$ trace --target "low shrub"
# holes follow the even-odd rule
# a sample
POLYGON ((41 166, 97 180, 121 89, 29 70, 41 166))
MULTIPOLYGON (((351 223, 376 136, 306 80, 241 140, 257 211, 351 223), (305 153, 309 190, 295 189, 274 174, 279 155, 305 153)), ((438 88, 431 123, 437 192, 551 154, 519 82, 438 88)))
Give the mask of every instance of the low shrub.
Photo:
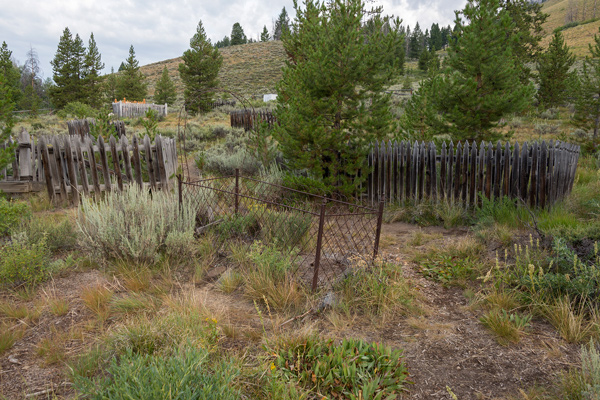
POLYGON ((51 271, 50 257, 50 253, 44 239, 36 243, 31 243, 25 234, 20 234, 13 237, 10 242, 0 247, 0 282, 4 285, 14 286, 15 285, 34 285, 43 281, 48 277, 51 271))
POLYGON ((370 344, 361 340, 345 339, 339 344, 335 343, 331 340, 323 341, 316 337, 312 337, 303 343, 278 352, 274 362, 270 367, 276 377, 308 389, 320 397, 356 399, 374 399, 395 398, 407 391, 408 372, 404 363, 401 350, 394 350, 384 345, 375 343, 370 344))
POLYGON ((127 349, 124 355, 118 359, 112 358, 105 377, 94 380, 87 378, 80 378, 75 380, 75 385, 84 397, 95 399, 194 399, 210 400, 235 399, 241 398, 241 393, 235 386, 234 382, 240 371, 230 363, 224 362, 213 362, 207 350, 200 348, 190 348, 180 350, 169 356, 140 354, 127 349))
POLYGON ((288 211, 278 211, 266 209, 262 215, 260 222, 261 228, 261 234, 265 243, 272 243, 284 249, 289 249, 299 246, 304 237, 309 231, 312 224, 312 215, 299 212, 294 210, 288 211))
POLYGON ((234 130, 226 136, 224 143, 220 143, 201 153, 197 156, 196 163, 199 168, 225 175, 230 175, 234 174, 236 168, 240 169, 241 173, 250 175, 254 175, 258 172, 261 165, 254 155, 248 150, 249 134, 242 131, 244 130, 234 130))
POLYGON ((57 113, 59 117, 64 119, 71 118, 76 118, 81 119, 89 117, 93 118, 97 116, 97 111, 88 105, 80 102, 71 102, 66 104, 64 108, 57 113))
POLYGON ((559 132, 559 128, 557 125, 547 124, 536 124, 533 130, 535 134, 541 135, 558 134, 559 132))
POLYGON ((25 232, 30 242, 36 243, 44 239, 48 248, 53 253, 64 250, 69 250, 75 247, 77 240, 75 229, 68 219, 62 219, 56 216, 44 216, 36 215, 36 217, 29 220, 20 227, 20 231, 25 232))
POLYGON ((31 212, 30 208, 26 203, 20 202, 10 201, 5 198, 0 196, 0 237, 11 234, 12 231, 18 227, 21 222, 31 217, 31 212))
POLYGON ((97 202, 88 197, 83 197, 81 206, 79 210, 78 225, 80 233, 80 242, 84 249, 107 260, 126 260, 139 263, 154 264, 157 260, 158 253, 165 250, 167 237, 174 232, 193 232, 198 210, 187 201, 184 202, 180 212, 176 194, 172 194, 165 191, 157 191, 151 194, 147 191, 141 189, 136 185, 130 185, 120 193, 115 191, 107 193, 101 201, 97 202))

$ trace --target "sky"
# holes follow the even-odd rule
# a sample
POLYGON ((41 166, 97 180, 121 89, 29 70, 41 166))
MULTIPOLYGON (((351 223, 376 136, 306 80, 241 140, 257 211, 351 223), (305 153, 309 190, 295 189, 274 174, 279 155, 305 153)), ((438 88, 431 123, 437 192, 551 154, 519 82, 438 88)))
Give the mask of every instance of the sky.
MULTIPOLYGON (((292 20, 295 14, 292 0, 248 0, 206 1, 177 0, 171 1, 139 0, 0 0, 2 4, 0 16, 0 42, 5 41, 15 60, 21 65, 26 61, 28 52, 31 48, 37 53, 44 78, 52 78, 52 68, 50 63, 56 52, 59 40, 65 28, 69 28, 73 36, 78 33, 86 47, 91 33, 93 33, 105 66, 103 73, 110 73, 111 67, 117 68, 128 57, 129 47, 133 44, 140 66, 178 57, 189 47, 189 40, 195 32, 198 22, 202 21, 207 34, 213 43, 230 35, 233 24, 239 22, 248 38, 258 39, 264 25, 272 33, 274 21, 284 6, 292 20)), ((366 5, 383 6, 384 13, 402 19, 404 24, 413 27, 418 21, 423 31, 435 23, 445 26, 453 23, 454 11, 464 8, 467 0, 370 0, 366 5)))

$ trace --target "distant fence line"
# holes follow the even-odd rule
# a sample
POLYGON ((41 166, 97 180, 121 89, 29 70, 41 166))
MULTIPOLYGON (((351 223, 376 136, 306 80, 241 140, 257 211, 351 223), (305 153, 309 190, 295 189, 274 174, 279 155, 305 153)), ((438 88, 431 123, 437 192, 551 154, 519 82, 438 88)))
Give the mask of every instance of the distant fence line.
POLYGON ((80 194, 98 193, 105 191, 122 190, 127 183, 135 183, 141 186, 148 186, 154 189, 168 189, 172 187, 171 179, 177 168, 176 140, 157 136, 153 145, 147 135, 142 140, 133 135, 130 143, 126 136, 117 139, 112 135, 107 143, 101 136, 95 142, 90 135, 83 139, 79 136, 67 136, 41 137, 37 143, 26 131, 22 131, 18 138, 17 156, 10 169, 0 170, 0 189, 9 193, 22 193, 47 189, 50 199, 55 200, 67 200, 70 196, 73 203, 78 204, 80 194))
POLYGON ((380 200, 388 202, 409 202, 418 203, 425 200, 437 201, 446 199, 472 206, 481 202, 480 195, 490 199, 497 199, 504 196, 521 199, 531 207, 547 208, 571 192, 580 151, 579 146, 559 141, 525 143, 521 146, 517 142, 513 146, 509 144, 475 143, 442 144, 440 153, 433 143, 388 141, 375 143, 368 157, 369 166, 373 169, 362 189, 371 205, 380 200))
MULTIPOLYGON (((95 125, 96 121, 93 119, 75 119, 67 122, 69 136, 78 136, 84 139, 90 134, 90 125, 95 125)), ((125 136, 126 133, 125 124, 123 121, 112 121, 111 124, 114 127, 116 135, 119 137, 125 136)))
POLYGON ((231 127, 238 128, 243 128, 247 131, 257 128, 262 123, 266 123, 271 128, 277 123, 277 119, 271 111, 261 110, 257 111, 249 110, 238 110, 230 112, 230 121, 231 127))
POLYGON ((144 116, 149 109, 156 111, 160 116, 166 116, 168 111, 166 102, 164 105, 153 104, 139 103, 132 103, 120 101, 118 102, 112 103, 113 114, 119 118, 124 118, 137 117, 144 116))
POLYGON ((234 100, 226 100, 218 99, 220 100, 216 100, 210 104, 211 109, 214 109, 223 106, 234 106, 238 103, 234 100))

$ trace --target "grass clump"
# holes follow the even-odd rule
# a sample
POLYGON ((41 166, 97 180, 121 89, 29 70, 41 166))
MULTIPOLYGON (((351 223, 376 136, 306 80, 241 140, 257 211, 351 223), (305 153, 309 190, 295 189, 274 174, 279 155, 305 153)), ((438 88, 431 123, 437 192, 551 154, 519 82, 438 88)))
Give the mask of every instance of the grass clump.
POLYGON ((48 278, 51 272, 50 253, 44 239, 36 243, 30 243, 25 234, 20 234, 13 237, 9 243, 0 246, 0 284, 8 286, 18 286, 20 285, 33 286, 43 281, 48 278))
POLYGON ((403 277, 399 267, 388 263, 378 262, 373 266, 357 265, 348 276, 334 287, 338 297, 335 308, 347 314, 355 312, 369 315, 383 316, 398 311, 406 311, 416 308, 413 302, 415 295, 413 289, 403 277))
POLYGON ((224 362, 214 363, 206 349, 198 348, 190 348, 177 351, 170 355, 139 354, 130 349, 126 350, 124 355, 118 359, 112 359, 108 368, 106 377, 97 379, 81 378, 75 381, 76 386, 84 397, 94 399, 173 399, 232 400, 240 398, 241 394, 234 384, 235 379, 239 373, 232 363, 224 362))
POLYGON ((14 345, 16 341, 23 337, 26 329, 24 325, 13 326, 10 324, 4 323, 0 323, 0 356, 14 345))
POLYGON ((338 344, 330 340, 323 341, 316 337, 312 337, 302 343, 277 352, 276 357, 270 368, 274 376, 284 381, 291 382, 316 394, 320 397, 356 399, 375 399, 394 398, 406 391, 408 372, 403 361, 401 350, 394 350, 384 345, 375 343, 371 344, 361 340, 345 339, 338 344))
POLYGON ((22 221, 28 219, 31 215, 30 207, 26 203, 20 202, 10 201, 5 198, 0 196, 0 237, 11 234, 12 231, 17 228, 22 221))
POLYGON ((290 255, 286 255, 275 247, 263 245, 259 240, 251 245, 248 257, 251 262, 242 266, 242 274, 245 280, 244 285, 244 294, 252 300, 265 301, 276 311, 290 311, 298 309, 305 304, 307 295, 304 288, 293 278, 293 266, 290 255))
POLYGON ((45 216, 36 215, 36 217, 29 220, 21 226, 20 231, 25 232, 28 238, 31 243, 37 243, 44 240, 49 250, 53 253, 60 251, 73 249, 77 242, 77 238, 75 230, 73 226, 69 220, 65 218, 61 218, 55 215, 45 216))
POLYGON ((529 324, 531 320, 531 315, 527 314, 522 316, 517 313, 508 313, 507 310, 494 308, 480 318, 481 323, 497 335, 497 339, 500 344, 505 345, 512 343, 518 343, 523 335, 525 329, 529 324))
MULTIPOLYGON (((159 252, 164 251, 169 234, 173 239, 173 232, 194 232, 196 212, 190 203, 184 202, 180 212, 176 195, 163 191, 158 191, 151 194, 135 185, 130 185, 121 192, 117 191, 106 193, 104 199, 97 203, 91 198, 83 197, 78 220, 81 242, 84 249, 107 260, 124 260, 152 265, 158 261, 159 252)), ((181 247, 181 236, 177 241, 181 247)), ((191 240, 192 236, 188 234, 187 238, 191 240)))

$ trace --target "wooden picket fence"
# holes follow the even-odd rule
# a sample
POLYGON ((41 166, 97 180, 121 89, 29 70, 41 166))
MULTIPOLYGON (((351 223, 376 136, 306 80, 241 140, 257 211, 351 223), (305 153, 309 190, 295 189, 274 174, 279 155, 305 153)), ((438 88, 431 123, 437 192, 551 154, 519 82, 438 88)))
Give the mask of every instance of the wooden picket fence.
POLYGON ((168 108, 166 102, 164 105, 140 103, 132 103, 120 101, 112 103, 113 114, 119 118, 128 118, 144 116, 149 109, 151 109, 157 112, 159 116, 167 116, 168 108))
POLYGON ((271 111, 259 110, 260 111, 246 110, 237 110, 230 112, 230 121, 231 127, 243 128, 247 131, 257 128, 259 124, 266 122, 271 129, 277 122, 277 119, 271 111))
POLYGON ((157 136, 153 145, 147 135, 142 140, 133 135, 130 143, 126 136, 117 139, 112 135, 107 143, 101 136, 96 142, 90 135, 83 139, 79 136, 65 136, 43 137, 36 143, 26 131, 22 131, 18 139, 17 158, 14 162, 10 171, 6 170, 0 171, 0 190, 12 193, 21 193, 46 189, 50 198, 57 201, 71 200, 74 204, 78 204, 81 192, 87 195, 104 191, 122 190, 125 184, 133 183, 154 189, 169 189, 173 187, 173 181, 177 166, 176 140, 157 136))
MULTIPOLYGON (((79 136, 84 140, 90 133, 90 126, 95 125, 95 119, 75 119, 67 122, 68 129, 69 135, 74 136, 79 136)), ((112 121, 111 123, 113 126, 118 137, 123 137, 126 133, 125 125, 123 121, 112 121)))
POLYGON ((477 143, 443 143, 439 152, 433 143, 388 141, 375 143, 369 155, 369 166, 373 169, 365 184, 367 199, 373 204, 380 200, 390 203, 412 202, 417 203, 427 200, 435 202, 445 199, 471 206, 479 204, 483 195, 488 199, 497 199, 504 196, 521 199, 531 207, 548 207, 569 194, 573 185, 580 151, 579 146, 559 141, 524 143, 507 144, 477 143))

